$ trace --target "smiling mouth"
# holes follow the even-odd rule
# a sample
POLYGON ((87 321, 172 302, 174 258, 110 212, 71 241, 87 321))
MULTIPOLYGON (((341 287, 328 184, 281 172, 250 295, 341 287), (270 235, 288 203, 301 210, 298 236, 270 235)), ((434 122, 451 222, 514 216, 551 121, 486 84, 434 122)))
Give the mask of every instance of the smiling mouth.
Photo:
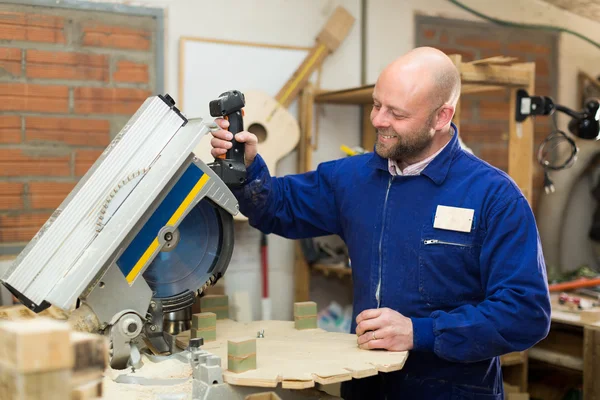
POLYGON ((390 139, 398 137, 395 135, 386 135, 380 134, 378 135, 385 139, 390 139))

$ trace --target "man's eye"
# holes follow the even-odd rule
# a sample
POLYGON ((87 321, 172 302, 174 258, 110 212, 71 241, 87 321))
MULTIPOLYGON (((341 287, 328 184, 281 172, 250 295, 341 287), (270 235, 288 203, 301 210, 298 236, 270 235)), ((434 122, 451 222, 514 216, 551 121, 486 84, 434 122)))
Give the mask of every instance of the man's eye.
POLYGON ((379 109, 381 106, 380 105, 375 103, 374 105, 373 103, 373 108, 379 109))

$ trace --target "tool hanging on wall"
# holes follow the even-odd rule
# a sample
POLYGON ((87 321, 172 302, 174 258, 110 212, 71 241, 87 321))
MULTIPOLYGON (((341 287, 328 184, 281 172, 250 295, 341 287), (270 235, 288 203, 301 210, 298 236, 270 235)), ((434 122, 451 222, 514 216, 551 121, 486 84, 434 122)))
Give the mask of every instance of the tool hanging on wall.
POLYGON ((575 137, 586 140, 600 140, 600 100, 592 99, 586 102, 582 111, 576 111, 556 103, 549 96, 530 96, 525 89, 518 89, 517 94, 515 116, 516 122, 522 122, 530 116, 543 116, 552 115, 552 120, 554 124, 554 129, 546 139, 540 144, 537 155, 538 161, 545 171, 545 189, 546 193, 554 192, 554 187, 549 175, 549 171, 569 168, 575 163, 578 152, 578 148, 574 140, 557 128, 555 117, 555 111, 564 113, 571 117, 567 128, 575 137), (562 158, 557 162, 557 158, 561 153, 565 153, 566 157, 562 158), (559 151, 566 147, 568 151, 559 151))

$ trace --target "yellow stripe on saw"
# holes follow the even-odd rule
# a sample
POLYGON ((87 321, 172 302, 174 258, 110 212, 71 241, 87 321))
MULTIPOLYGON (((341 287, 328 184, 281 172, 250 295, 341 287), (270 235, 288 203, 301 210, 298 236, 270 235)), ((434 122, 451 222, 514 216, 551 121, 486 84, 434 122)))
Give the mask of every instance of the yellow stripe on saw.
MULTIPOLYGON (((197 195, 206 184, 210 178, 206 172, 195 185, 168 221, 166 226, 172 226, 177 223, 185 211, 197 195)), ((156 237, 137 262, 126 278, 127 282, 131 285, 147 262, 155 252, 159 246, 158 236, 156 237)))
POLYGON ((178 222, 180 218, 185 211, 200 191, 203 188, 210 178, 209 178, 208 174, 203 174, 201 178, 192 189, 178 208, 168 221, 166 225, 171 226, 178 222))

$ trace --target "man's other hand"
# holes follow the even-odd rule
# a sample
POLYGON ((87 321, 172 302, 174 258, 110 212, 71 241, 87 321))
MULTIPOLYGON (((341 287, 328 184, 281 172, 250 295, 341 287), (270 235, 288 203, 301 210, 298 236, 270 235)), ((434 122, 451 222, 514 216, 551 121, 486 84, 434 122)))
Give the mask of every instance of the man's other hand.
MULTIPOLYGON (((222 118, 217 118, 215 121, 221 129, 214 132, 212 132, 213 137, 211 140, 211 147, 212 145, 211 153, 213 157, 217 158, 217 157, 225 154, 232 146, 231 140, 233 137, 232 133, 226 130, 229 126, 229 122, 222 118)), ((246 168, 252 163, 257 153, 257 147, 258 139, 255 135, 247 131, 243 131, 235 134, 235 139, 239 142, 245 143, 245 152, 244 157, 246 168)))
POLYGON ((357 324, 356 331, 358 338, 357 342, 361 349, 383 349, 391 351, 405 351, 413 349, 413 330, 412 321, 398 312, 388 308, 382 308, 380 309, 371 309, 361 312, 356 319, 357 324))

